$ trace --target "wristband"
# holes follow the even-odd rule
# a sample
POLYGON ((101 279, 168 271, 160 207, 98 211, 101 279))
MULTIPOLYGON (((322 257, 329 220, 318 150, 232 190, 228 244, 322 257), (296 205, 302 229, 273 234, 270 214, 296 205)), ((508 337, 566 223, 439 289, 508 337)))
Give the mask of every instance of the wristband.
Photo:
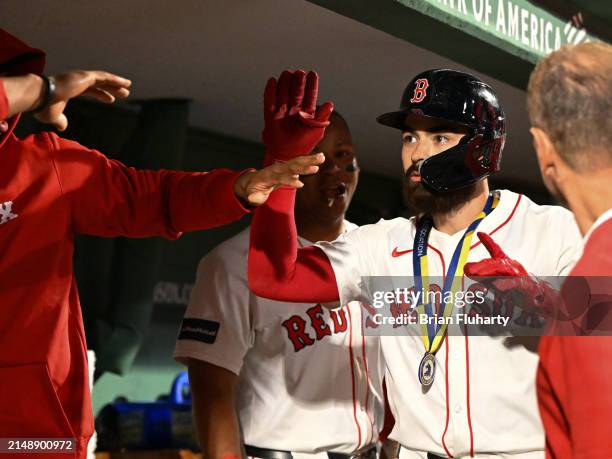
POLYGON ((56 89, 54 81, 50 78, 44 75, 38 75, 43 79, 44 85, 44 96, 41 101, 38 105, 33 111, 33 113, 37 113, 43 110, 48 107, 53 100, 55 95, 55 89, 56 89))

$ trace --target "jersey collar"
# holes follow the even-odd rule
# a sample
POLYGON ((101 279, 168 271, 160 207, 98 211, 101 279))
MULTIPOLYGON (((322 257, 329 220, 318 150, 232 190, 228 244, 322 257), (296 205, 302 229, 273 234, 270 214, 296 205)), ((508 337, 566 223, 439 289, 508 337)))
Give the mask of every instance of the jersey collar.
POLYGON ((589 229, 585 235, 583 239, 583 243, 586 244, 587 241, 596 228, 603 224, 605 222, 610 219, 612 219, 612 208, 610 208, 598 217, 594 223, 589 229))

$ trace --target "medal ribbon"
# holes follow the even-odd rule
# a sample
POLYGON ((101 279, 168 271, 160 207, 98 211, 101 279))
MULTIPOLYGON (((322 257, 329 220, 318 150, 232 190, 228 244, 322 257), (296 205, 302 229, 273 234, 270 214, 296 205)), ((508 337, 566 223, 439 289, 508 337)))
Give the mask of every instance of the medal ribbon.
MULTIPOLYGON (((497 205, 499 201, 499 193, 491 193, 483 209, 477 217, 468 227, 456 247, 446 274, 442 291, 442 315, 445 319, 450 316, 454 307, 454 301, 445 301, 447 292, 451 292, 450 298, 454 299, 456 293, 460 287, 463 274, 463 268, 468 258, 472 237, 479 224, 497 205)), ((434 305, 424 301, 429 299, 429 291, 427 249, 427 243, 430 232, 433 226, 433 220, 428 216, 424 216, 418 222, 413 250, 413 267, 416 293, 420 292, 424 295, 421 302, 417 306, 418 314, 425 314, 429 317, 434 317, 434 305)), ((440 347, 447 328, 446 319, 440 326, 436 323, 421 324, 421 338, 427 353, 435 354, 440 347)))

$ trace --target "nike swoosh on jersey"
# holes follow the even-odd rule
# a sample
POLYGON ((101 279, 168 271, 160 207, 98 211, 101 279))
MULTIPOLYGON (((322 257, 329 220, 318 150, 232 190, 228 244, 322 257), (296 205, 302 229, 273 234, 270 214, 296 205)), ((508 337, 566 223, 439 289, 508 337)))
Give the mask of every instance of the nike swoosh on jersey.
POLYGON ((398 252, 397 247, 395 247, 392 252, 392 257, 398 257, 406 254, 413 251, 411 249, 403 251, 399 251, 398 252))

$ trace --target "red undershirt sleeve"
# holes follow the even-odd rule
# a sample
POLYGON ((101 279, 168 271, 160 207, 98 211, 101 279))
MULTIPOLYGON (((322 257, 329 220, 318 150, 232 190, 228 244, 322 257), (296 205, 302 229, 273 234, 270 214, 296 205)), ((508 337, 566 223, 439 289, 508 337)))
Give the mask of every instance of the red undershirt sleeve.
POLYGON ((334 302, 339 300, 338 288, 332 265, 323 251, 315 246, 303 248, 298 247, 297 233, 294 216, 295 189, 282 188, 272 193, 267 202, 255 211, 251 231, 248 271, 249 284, 251 289, 256 295, 280 301, 310 303, 334 302))

